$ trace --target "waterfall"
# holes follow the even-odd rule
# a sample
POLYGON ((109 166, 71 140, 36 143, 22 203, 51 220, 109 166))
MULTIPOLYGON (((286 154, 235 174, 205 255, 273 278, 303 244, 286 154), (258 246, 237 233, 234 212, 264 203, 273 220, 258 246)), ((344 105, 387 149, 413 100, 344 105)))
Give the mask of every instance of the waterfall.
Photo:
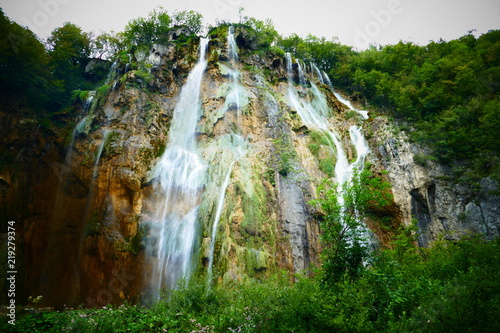
POLYGON ((323 84, 325 83, 322 75, 320 70, 319 69, 316 65, 317 64, 311 63, 311 67, 313 71, 317 74, 319 81, 323 84))
POLYGON ((232 85, 231 89, 226 98, 229 108, 233 108, 236 109, 237 118, 239 123, 241 120, 241 106, 240 97, 241 89, 239 83, 239 76, 240 74, 236 67, 236 64, 238 60, 238 51, 236 43, 234 36, 234 30, 233 26, 229 26, 227 41, 228 47, 228 56, 229 62, 232 68, 229 72, 230 80, 231 78, 232 85))
POLYGON ((222 211, 224 207, 225 198, 225 194, 230 181, 232 171, 234 164, 238 161, 245 155, 246 151, 243 147, 245 143, 244 139, 240 136, 235 134, 231 134, 231 140, 234 146, 232 150, 234 150, 233 153, 234 158, 229 165, 227 172, 225 176, 224 181, 220 188, 218 199, 216 207, 216 211, 212 227, 210 242, 207 283, 210 283, 212 279, 213 273, 213 265, 215 250, 215 246, 218 227, 222 211))
POLYGON ((92 176, 91 189, 93 186, 94 180, 97 176, 98 167, 100 158, 102 154, 103 149, 107 140, 109 134, 110 133, 106 130, 103 131, 103 136, 101 144, 99 145, 96 157, 93 168, 92 176))
POLYGON ((115 60, 112 64, 106 80, 106 83, 108 83, 113 80, 114 80, 120 76, 120 74, 118 66, 118 60, 115 60))
POLYGON ((339 94, 334 90, 333 90, 335 97, 343 104, 347 106, 350 110, 358 112, 363 118, 364 119, 368 119, 368 111, 363 110, 359 110, 353 107, 349 100, 344 99, 340 94, 339 94))
POLYGON ((83 111, 88 111, 90 108, 96 92, 94 91, 89 91, 88 94, 87 98, 85 99, 83 107, 83 111))
POLYGON ((300 85, 304 87, 306 86, 306 80, 304 72, 302 67, 300 63, 301 62, 297 62, 298 66, 299 82, 300 85))
POLYGON ((74 150, 73 148, 75 141, 75 140, 79 133, 82 133, 87 125, 88 116, 85 116, 79 121, 73 130, 70 141, 69 145, 69 149, 66 155, 65 160, 65 165, 64 167, 66 171, 70 171, 67 169, 70 169, 71 160, 73 157, 74 150))
POLYGON ((127 63, 125 68, 125 72, 123 73, 127 73, 129 70, 132 59, 132 55, 131 54, 127 54, 128 58, 129 61, 127 63))
POLYGON ((234 36, 234 27, 230 26, 228 30, 228 35, 227 39, 228 45, 228 56, 231 62, 232 61, 238 61, 238 51, 236 43, 234 36))
MULTIPOLYGON (((83 214, 82 223, 83 231, 87 228, 88 224, 90 209, 92 206, 92 202, 93 198, 96 179, 98 175, 99 163, 103 150, 107 140, 110 133, 108 130, 104 130, 102 137, 101 142, 98 147, 92 171, 92 177, 90 181, 90 185, 87 193, 86 200, 85 209, 83 214)), ((79 262, 82 257, 83 241, 78 246, 77 253, 76 257, 79 262)))
POLYGON ((351 140, 355 148, 357 155, 356 161, 353 164, 353 166, 356 166, 361 170, 365 161, 366 156, 369 154, 369 147, 361 130, 358 126, 354 125, 349 128, 351 140))
MULTIPOLYGON (((345 151, 337 135, 329 129, 329 123, 328 119, 330 115, 329 108, 325 96, 320 91, 316 85, 311 82, 311 89, 314 98, 312 102, 300 98, 293 84, 292 65, 291 55, 287 52, 286 60, 288 83, 288 99, 291 106, 295 109, 302 120, 308 127, 315 129, 323 133, 330 143, 335 146, 337 157, 337 162, 335 166, 335 177, 339 186, 339 194, 338 199, 341 206, 345 201, 342 185, 351 181, 356 169, 361 170, 363 166, 366 155, 370 152, 365 139, 360 130, 357 126, 351 126, 349 130, 351 141, 355 148, 357 155, 356 161, 350 164, 345 151)), ((320 71, 314 64, 310 64, 322 82, 324 82, 320 71)))
MULTIPOLYGON (((228 166, 222 183, 219 189, 216 206, 216 210, 211 230, 207 274, 207 284, 210 285, 213 275, 213 271, 215 252, 215 247, 219 222, 224 206, 226 189, 229 185, 234 164, 242 158, 246 152, 245 146, 246 142, 244 138, 238 134, 234 133, 234 128, 232 133, 227 135, 231 144, 229 151, 225 150, 219 163, 223 163, 227 154, 232 154, 232 159, 228 166)), ((228 30, 227 44, 228 52, 228 59, 231 66, 229 73, 232 83, 231 89, 226 97, 226 104, 229 106, 234 105, 237 111, 237 121, 240 128, 241 126, 241 107, 240 94, 243 94, 243 89, 239 84, 239 71, 237 70, 238 50, 234 36, 234 27, 230 26, 228 30)), ((220 167, 220 165, 216 167, 212 167, 210 171, 215 175, 215 178, 221 178, 222 173, 217 171, 220 167)))
POLYGON ((368 113, 368 111, 355 109, 349 101, 343 98, 340 94, 335 91, 331 82, 327 74, 323 71, 322 73, 327 85, 331 88, 336 98, 343 104, 347 106, 350 110, 358 112, 365 120, 369 118, 368 113))
POLYGON ((201 39, 199 61, 191 71, 184 86, 182 87, 179 100, 175 108, 171 124, 167 146, 154 171, 154 175, 157 182, 156 187, 158 198, 155 203, 156 211, 155 222, 157 230, 152 230, 152 237, 157 237, 156 252, 157 260, 153 266, 152 281, 153 291, 157 293, 164 287, 174 287, 180 279, 189 279, 191 273, 194 245, 198 233, 197 218, 202 180, 206 167, 197 150, 196 129, 201 113, 200 91, 203 75, 206 68, 205 52, 207 43, 207 39, 201 39))

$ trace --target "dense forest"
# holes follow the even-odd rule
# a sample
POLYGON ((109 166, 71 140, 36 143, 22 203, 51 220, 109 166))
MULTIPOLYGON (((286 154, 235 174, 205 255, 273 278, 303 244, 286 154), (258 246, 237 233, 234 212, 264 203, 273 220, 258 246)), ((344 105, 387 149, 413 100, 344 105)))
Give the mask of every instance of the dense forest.
MULTIPOLYGON (((415 247, 416 235, 413 227, 401 228, 394 239, 392 247, 375 252, 349 245, 346 237, 358 228, 359 218, 344 226, 338 220, 340 210, 347 209, 357 216, 369 215, 372 205, 388 205, 387 182, 361 175, 358 183, 350 184, 350 207, 338 207, 334 190, 326 190, 314 203, 327 213, 322 223, 323 263, 311 277, 297 276, 291 281, 286 273, 264 280, 211 288, 195 281, 180 289, 166 292, 161 301, 145 306, 125 304, 121 306, 56 312, 37 312, 18 318, 15 327, 6 323, 8 318, 2 317, 0 324, 4 332, 158 332, 165 331, 190 332, 498 332, 500 312, 500 240, 487 242, 473 235, 458 241, 439 240, 429 249, 415 247)), ((335 88, 340 89, 354 102, 375 114, 391 117, 400 129, 406 131, 412 140, 427 147, 428 154, 418 156, 418 164, 433 160, 450 166, 457 180, 473 186, 484 176, 500 181, 499 144, 500 115, 500 29, 475 37, 472 32, 456 40, 431 42, 424 46, 406 42, 357 51, 332 39, 313 36, 280 36, 270 20, 263 21, 243 16, 237 25, 245 25, 258 45, 258 52, 281 54, 288 52, 305 61, 313 62, 328 75, 335 88)), ((28 29, 12 21, 0 11, 0 89, 4 111, 15 113, 21 110, 48 130, 69 125, 60 121, 59 115, 75 112, 71 105, 83 102, 87 90, 107 90, 106 79, 112 61, 127 62, 128 54, 156 43, 166 43, 171 30, 182 25, 190 33, 175 40, 177 47, 200 34, 210 34, 215 27, 204 27, 200 13, 192 11, 167 12, 159 7, 147 17, 130 21, 123 32, 94 35, 71 23, 55 29, 47 40, 43 41, 28 29)), ((15 161, 8 151, 0 152, 0 168, 15 161)), ((36 310, 37 298, 29 305, 36 310)), ((140 76, 142 68, 134 68, 140 76)), ((217 26, 230 22, 217 22, 217 26)))

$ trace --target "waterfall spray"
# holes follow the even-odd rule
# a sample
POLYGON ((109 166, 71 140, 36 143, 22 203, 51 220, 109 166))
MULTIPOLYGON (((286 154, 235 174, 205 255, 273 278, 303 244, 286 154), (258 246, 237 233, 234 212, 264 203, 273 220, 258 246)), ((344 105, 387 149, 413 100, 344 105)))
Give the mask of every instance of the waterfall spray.
POLYGON ((156 211, 155 222, 155 230, 151 233, 149 241, 150 246, 156 242, 153 250, 156 260, 153 265, 151 280, 153 291, 158 296, 159 291, 165 287, 175 287, 180 279, 189 279, 192 272, 192 261, 195 249, 194 245, 198 231, 197 220, 202 180, 206 167, 197 150, 196 135, 196 127, 201 114, 200 89, 206 65, 205 54, 207 39, 201 39, 199 61, 189 74, 186 82, 181 91, 179 101, 175 108, 169 134, 169 138, 166 149, 159 161, 154 172, 156 182, 155 189, 159 195, 155 203, 156 211))

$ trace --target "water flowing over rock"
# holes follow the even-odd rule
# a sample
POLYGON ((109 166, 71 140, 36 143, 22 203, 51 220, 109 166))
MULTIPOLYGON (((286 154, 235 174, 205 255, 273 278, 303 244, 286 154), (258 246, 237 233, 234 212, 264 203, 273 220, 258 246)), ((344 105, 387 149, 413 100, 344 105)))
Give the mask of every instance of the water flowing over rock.
POLYGON ((198 212, 201 183, 206 167, 197 150, 196 137, 196 125, 201 115, 200 88, 207 62, 205 56, 207 41, 202 39, 200 45, 200 52, 199 61, 191 71, 180 93, 180 97, 173 114, 166 149, 154 170, 154 178, 156 182, 155 197, 151 204, 155 209, 153 222, 147 240, 148 247, 155 257, 151 277, 153 292, 158 296, 162 288, 167 287, 173 288, 180 279, 189 279, 192 272, 193 262, 193 249, 198 231, 198 212))
MULTIPOLYGON (((394 224, 409 224, 415 218, 420 229, 420 245, 429 246, 441 233, 453 239, 470 231, 493 237, 499 234, 499 198, 488 194, 499 186, 493 179, 482 179, 475 193, 446 179, 449 170, 433 161, 416 163, 424 150, 408 141, 404 133, 395 132, 391 123, 384 117, 369 117, 366 111, 358 110, 331 85, 328 77, 317 66, 274 51, 257 52, 258 46, 244 26, 220 26, 210 33, 206 42, 177 29, 171 33, 166 44, 143 48, 119 59, 111 65, 107 83, 72 106, 72 118, 61 132, 43 133, 30 122, 2 110, 2 147, 7 152, 16 151, 20 165, 0 169, 0 193, 4 217, 19 222, 19 242, 22 252, 23 297, 43 295, 45 304, 55 306, 102 306, 157 298, 164 287, 171 288, 197 275, 211 284, 262 278, 281 269, 309 274, 309 268, 320 263, 320 223, 323 213, 310 204, 321 181, 327 177, 340 184, 349 181, 354 173, 370 161, 372 171, 391 181, 394 203, 389 210, 377 213, 391 218, 394 224)), ((366 220, 380 244, 387 245, 390 237, 385 229, 366 220)))

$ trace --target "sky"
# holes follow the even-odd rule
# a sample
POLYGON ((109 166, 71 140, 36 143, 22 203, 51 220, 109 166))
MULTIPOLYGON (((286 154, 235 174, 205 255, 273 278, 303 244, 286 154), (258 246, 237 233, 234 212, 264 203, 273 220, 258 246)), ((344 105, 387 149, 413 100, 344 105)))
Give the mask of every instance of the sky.
POLYGON ((279 34, 286 36, 295 33, 303 37, 312 34, 319 37, 336 38, 343 44, 349 45, 359 50, 366 49, 370 44, 388 45, 403 41, 424 45, 431 41, 456 39, 475 29, 476 37, 492 29, 500 29, 500 0, 326 0, 178 0, 172 1, 144 0, 0 0, 0 6, 7 17, 21 25, 29 28, 43 39, 50 35, 51 31, 69 21, 81 27, 83 31, 99 33, 103 31, 122 31, 130 20, 140 17, 147 17, 148 13, 160 6, 172 13, 176 10, 195 10, 203 15, 205 23, 213 25, 219 20, 239 22, 239 9, 244 8, 243 15, 263 20, 270 18, 279 34))

